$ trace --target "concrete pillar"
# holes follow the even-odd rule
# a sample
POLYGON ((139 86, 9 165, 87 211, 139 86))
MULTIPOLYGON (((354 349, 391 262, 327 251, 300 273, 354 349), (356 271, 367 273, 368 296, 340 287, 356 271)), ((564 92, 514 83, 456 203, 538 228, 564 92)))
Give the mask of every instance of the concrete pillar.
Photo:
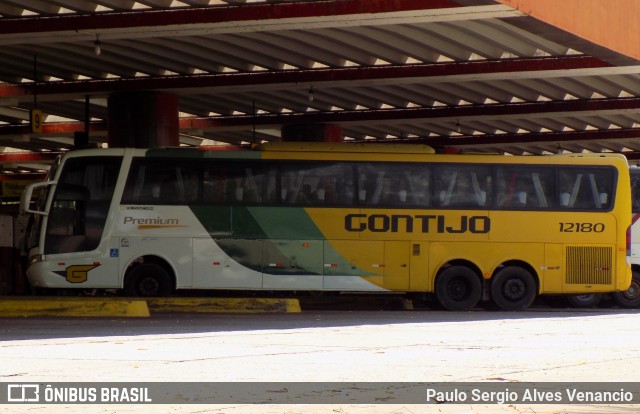
POLYGON ((117 93, 110 96, 108 100, 108 141, 109 147, 126 147, 149 148, 175 146, 179 145, 178 99, 176 95, 147 91, 135 92, 117 93))
POLYGON ((342 142, 342 134, 340 126, 329 124, 294 124, 292 125, 285 125, 282 127, 281 134, 282 141, 289 142, 342 142))

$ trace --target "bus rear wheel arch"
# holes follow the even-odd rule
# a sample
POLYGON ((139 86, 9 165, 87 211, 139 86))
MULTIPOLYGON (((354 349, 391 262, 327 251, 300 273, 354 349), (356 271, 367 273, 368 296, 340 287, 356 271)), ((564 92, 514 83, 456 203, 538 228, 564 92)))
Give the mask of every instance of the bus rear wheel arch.
POLYGON ((624 308, 636 308, 640 306, 640 271, 634 269, 633 272, 631 284, 629 288, 625 291, 621 292, 614 292, 612 295, 615 302, 619 307, 624 308))
POLYGON ((480 300, 482 296, 482 283, 478 273, 469 267, 464 265, 453 265, 443 269, 436 278, 435 289, 436 299, 445 309, 453 311, 467 311, 473 308, 480 300))
POLYGON ((506 265, 496 272, 491 280, 491 296, 494 303, 501 309, 507 311, 519 311, 524 310, 532 304, 537 294, 537 282, 531 270, 519 265, 506 265))
POLYGON ((130 268, 125 275, 124 286, 124 292, 126 296, 137 297, 158 297, 171 295, 174 289, 173 274, 167 264, 161 261, 149 261, 147 258, 143 263, 137 264, 130 268))

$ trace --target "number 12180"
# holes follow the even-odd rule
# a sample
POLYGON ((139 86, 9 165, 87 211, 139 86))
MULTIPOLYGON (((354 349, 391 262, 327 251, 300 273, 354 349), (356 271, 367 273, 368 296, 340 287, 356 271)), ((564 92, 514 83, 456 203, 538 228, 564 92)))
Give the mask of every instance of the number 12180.
POLYGON ((560 232, 580 232, 584 233, 591 232, 602 233, 605 229, 604 223, 593 223, 583 222, 585 223, 577 222, 560 222, 560 232))

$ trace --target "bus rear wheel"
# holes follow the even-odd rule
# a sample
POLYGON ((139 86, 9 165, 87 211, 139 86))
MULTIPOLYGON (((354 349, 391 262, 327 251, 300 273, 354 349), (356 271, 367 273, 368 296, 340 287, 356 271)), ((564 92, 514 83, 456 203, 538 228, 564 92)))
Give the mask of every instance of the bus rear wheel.
POLYGON ((124 290, 126 296, 141 297, 151 297, 166 296, 170 294, 172 290, 171 282, 171 278, 167 270, 161 265, 154 263, 145 263, 137 266, 132 269, 127 276, 125 281, 124 290))
POLYGON ((514 266, 507 266, 502 269, 492 278, 491 287, 491 293, 494 303, 503 310, 508 311, 520 311, 525 309, 531 305, 536 295, 536 284, 534 278, 531 273, 522 267, 514 266))
POLYGON ((478 276, 474 271, 467 267, 463 266, 453 266, 444 270, 437 278, 435 289, 436 297, 442 306, 448 310, 455 311, 466 311, 472 309, 480 300, 482 293, 482 286, 478 276))
POLYGON ((612 294, 613 298, 617 305, 623 308, 636 308, 640 306, 640 272, 634 270, 630 287, 626 291, 620 292, 615 292, 612 294))

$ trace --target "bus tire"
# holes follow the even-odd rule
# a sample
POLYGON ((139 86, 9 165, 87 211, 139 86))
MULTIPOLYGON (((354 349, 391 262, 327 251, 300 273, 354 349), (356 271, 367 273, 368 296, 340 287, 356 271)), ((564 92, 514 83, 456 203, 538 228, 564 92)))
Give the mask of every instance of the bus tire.
POLYGON ((168 296, 172 290, 171 278, 169 272, 161 265, 154 263, 144 263, 133 268, 128 274, 125 281, 124 290, 126 296, 139 297, 149 297, 168 296))
POLYGON ((444 270, 437 278, 435 289, 436 297, 440 304, 446 309, 452 311, 467 311, 471 309, 481 300, 482 288, 481 282, 477 274, 470 268, 463 266, 452 266, 444 270))
POLYGON ((529 307, 534 301, 536 294, 536 283, 532 274, 524 268, 516 266, 507 266, 502 269, 492 278, 491 287, 491 295, 494 303, 501 309, 507 311, 520 311, 529 307))
POLYGON ((570 306, 577 308, 590 308, 595 307, 599 305, 603 298, 603 294, 599 293, 595 293, 591 294, 573 295, 568 295, 566 299, 570 306))
POLYGON ((620 292, 614 292, 612 295, 615 302, 619 307, 624 308, 636 308, 640 306, 640 272, 636 271, 633 271, 632 279, 630 287, 626 291, 620 292))

